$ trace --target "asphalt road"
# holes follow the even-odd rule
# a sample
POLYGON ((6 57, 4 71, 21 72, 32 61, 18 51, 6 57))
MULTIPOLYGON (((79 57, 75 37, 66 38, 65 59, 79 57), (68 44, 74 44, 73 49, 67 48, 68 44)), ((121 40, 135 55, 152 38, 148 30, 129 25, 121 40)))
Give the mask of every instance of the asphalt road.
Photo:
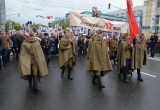
POLYGON ((41 91, 37 94, 34 94, 28 87, 28 82, 23 80, 19 78, 17 63, 14 59, 9 66, 3 68, 3 73, 0 73, 0 110, 160 110, 160 75, 157 70, 160 70, 160 63, 156 63, 151 61, 148 61, 149 65, 155 65, 156 71, 152 68, 152 70, 150 66, 146 67, 142 70, 143 74, 142 75, 144 82, 137 82, 137 76, 136 71, 130 79, 130 84, 126 84, 119 80, 115 74, 115 70, 102 78, 103 84, 107 87, 101 91, 98 90, 98 87, 92 85, 91 78, 90 74, 86 72, 87 62, 86 58, 77 58, 77 64, 73 70, 73 76, 74 80, 70 82, 67 78, 67 72, 66 70, 65 78, 61 80, 60 74, 61 72, 58 65, 58 58, 53 58, 50 64, 49 69, 50 74, 40 83, 39 87, 41 91))

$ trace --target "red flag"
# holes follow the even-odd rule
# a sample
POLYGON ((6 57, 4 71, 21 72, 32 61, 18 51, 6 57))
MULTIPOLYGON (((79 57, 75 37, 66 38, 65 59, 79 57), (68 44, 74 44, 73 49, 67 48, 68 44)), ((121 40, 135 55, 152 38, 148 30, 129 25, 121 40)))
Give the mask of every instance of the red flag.
POLYGON ((138 27, 136 19, 133 11, 132 8, 133 5, 132 0, 126 0, 127 2, 128 18, 130 27, 130 37, 131 35, 130 40, 132 42, 134 37, 138 34, 140 33, 139 27, 138 27))

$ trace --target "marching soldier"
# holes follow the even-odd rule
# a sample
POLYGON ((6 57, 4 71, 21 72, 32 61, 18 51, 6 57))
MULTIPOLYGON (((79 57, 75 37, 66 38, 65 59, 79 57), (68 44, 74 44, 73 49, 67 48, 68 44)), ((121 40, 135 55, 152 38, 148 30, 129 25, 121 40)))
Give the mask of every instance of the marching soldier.
POLYGON ((133 59, 134 62, 132 66, 132 68, 137 70, 138 77, 137 80, 142 82, 143 80, 141 76, 141 71, 140 71, 142 67, 142 65, 146 65, 147 61, 147 49, 145 40, 144 35, 145 34, 140 34, 138 38, 137 37, 137 41, 135 45, 134 52, 134 61, 133 59))
POLYGON ((65 32, 64 30, 64 35, 61 39, 59 46, 59 61, 60 69, 62 69, 61 76, 62 79, 64 76, 65 69, 68 68, 68 78, 69 80, 73 80, 73 78, 71 76, 72 67, 75 66, 76 62, 76 54, 75 43, 72 37, 70 32, 68 31, 70 30, 66 30, 65 32))
POLYGON ((96 36, 90 45, 89 55, 88 68, 87 68, 90 73, 92 74, 92 83, 93 85, 97 85, 98 82, 99 89, 105 88, 106 87, 102 84, 101 77, 102 76, 107 75, 105 74, 113 70, 112 67, 108 53, 107 48, 103 39, 102 40, 103 34, 104 33, 100 30, 99 29, 96 33, 98 34, 96 36))
POLYGON ((38 86, 38 79, 40 82, 40 78, 41 79, 48 74, 47 64, 46 66, 46 64, 44 55, 40 44, 38 40, 34 37, 34 33, 31 32, 27 38, 26 41, 25 39, 22 45, 20 54, 19 59, 19 63, 20 75, 22 79, 27 80, 28 80, 29 84, 29 88, 33 89, 35 93, 36 92, 39 91, 38 86))
POLYGON ((120 80, 121 78, 122 73, 123 75, 123 81, 127 83, 129 82, 125 79, 127 79, 127 74, 129 74, 127 73, 132 74, 133 69, 131 68, 131 64, 133 60, 133 49, 132 45, 129 40, 129 38, 130 38, 128 34, 124 34, 123 38, 120 44, 119 43, 118 54, 117 60, 118 58, 118 65, 117 70, 120 80))

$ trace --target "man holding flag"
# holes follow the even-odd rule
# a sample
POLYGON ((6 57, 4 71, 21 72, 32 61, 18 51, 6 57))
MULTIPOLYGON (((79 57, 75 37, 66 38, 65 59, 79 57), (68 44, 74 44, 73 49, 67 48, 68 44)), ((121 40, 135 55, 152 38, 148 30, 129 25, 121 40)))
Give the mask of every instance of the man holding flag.
POLYGON ((137 71, 138 78, 137 76, 138 81, 141 81, 142 83, 143 79, 141 78, 141 74, 140 70, 142 67, 142 65, 146 65, 147 63, 147 49, 145 44, 144 46, 145 42, 145 39, 143 34, 140 34, 140 31, 138 26, 137 23, 133 10, 132 11, 133 4, 132 0, 126 0, 127 4, 128 16, 130 31, 130 41, 133 42, 133 39, 137 39, 135 43, 135 47, 134 45, 132 55, 134 60, 132 60, 132 67, 130 68, 138 70, 137 71), (139 35, 138 36, 138 37, 135 36, 139 35))
POLYGON ((118 70, 120 71, 116 71, 119 73, 119 78, 121 78, 121 74, 123 73, 123 81, 125 82, 129 82, 125 79, 127 78, 127 73, 131 73, 133 70, 137 69, 138 78, 137 79, 142 82, 144 80, 141 78, 141 74, 140 69, 143 67, 141 66, 146 64, 147 56, 147 50, 144 44, 145 44, 144 35, 139 33, 141 32, 140 31, 133 11, 132 8, 133 5, 132 0, 126 0, 127 4, 128 15, 128 19, 130 30, 130 44, 126 39, 128 38, 128 34, 124 35, 124 40, 119 47, 120 52, 119 50, 118 65, 118 70), (135 42, 134 41, 135 45, 133 48, 132 42, 133 44, 133 39, 137 39, 135 42), (140 36, 137 38, 136 37, 138 35, 140 36))

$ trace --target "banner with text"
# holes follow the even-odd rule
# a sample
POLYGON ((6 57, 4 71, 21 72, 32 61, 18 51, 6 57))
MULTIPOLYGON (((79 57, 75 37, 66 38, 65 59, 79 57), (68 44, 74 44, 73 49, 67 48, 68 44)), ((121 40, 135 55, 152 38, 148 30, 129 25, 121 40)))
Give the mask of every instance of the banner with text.
POLYGON ((129 28, 129 26, 127 22, 119 22, 111 21, 100 18, 91 17, 81 14, 75 12, 71 12, 70 15, 70 26, 74 26, 83 27, 90 29, 96 29, 94 30, 100 29, 104 31, 119 32, 123 33, 127 33, 129 28))

